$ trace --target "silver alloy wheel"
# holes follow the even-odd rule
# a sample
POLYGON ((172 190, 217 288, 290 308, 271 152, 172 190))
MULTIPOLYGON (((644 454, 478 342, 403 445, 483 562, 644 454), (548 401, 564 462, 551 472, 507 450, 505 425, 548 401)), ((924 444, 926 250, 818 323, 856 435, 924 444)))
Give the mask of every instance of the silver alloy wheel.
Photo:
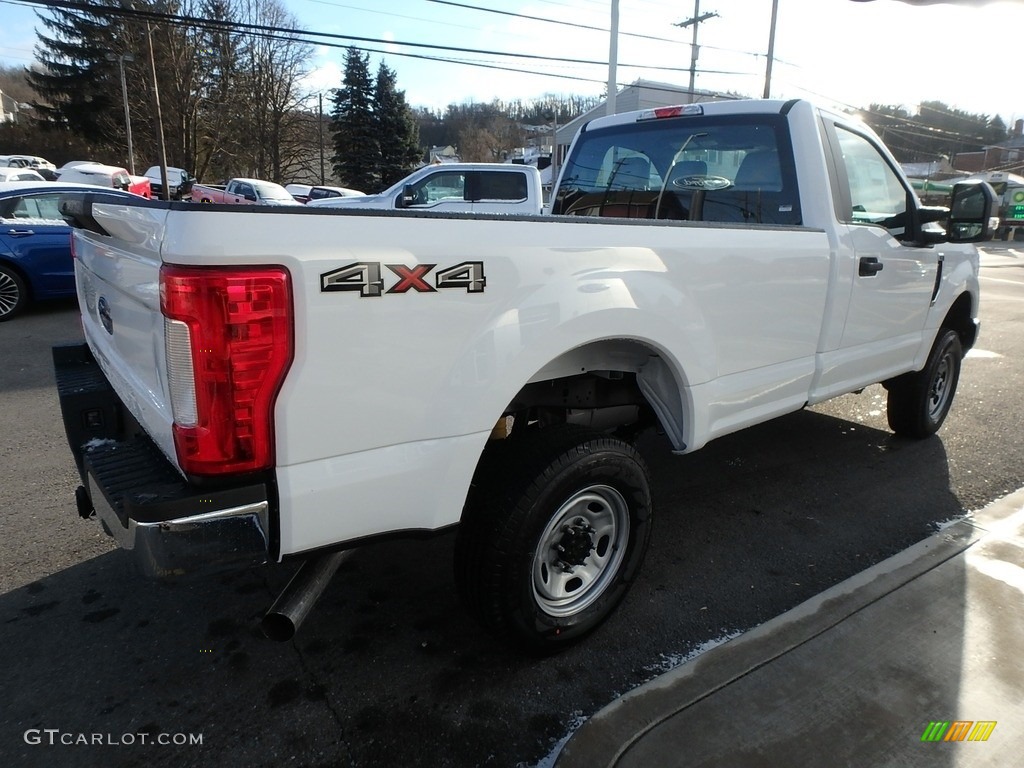
POLYGON ((947 349, 939 362, 929 388, 928 399, 928 413, 930 418, 935 419, 944 411, 951 396, 952 390, 949 385, 951 376, 957 364, 952 351, 947 349))
POLYGON ((540 537, 533 563, 533 592, 538 605, 543 612, 554 617, 572 616, 594 603, 614 580, 625 556, 630 530, 629 506, 620 492, 609 485, 593 485, 577 491, 554 514, 540 537))
POLYGON ((0 269, 0 318, 13 311, 18 306, 21 296, 21 292, 20 287, 13 277, 0 269))

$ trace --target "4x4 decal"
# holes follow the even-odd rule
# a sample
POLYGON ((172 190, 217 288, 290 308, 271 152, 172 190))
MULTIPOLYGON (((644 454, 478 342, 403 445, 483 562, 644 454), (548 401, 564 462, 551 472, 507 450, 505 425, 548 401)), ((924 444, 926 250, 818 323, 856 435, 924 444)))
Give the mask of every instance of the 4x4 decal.
POLYGON ((463 289, 469 293, 483 293, 486 285, 482 261, 467 261, 434 273, 434 286, 427 283, 427 276, 438 265, 434 264, 419 264, 411 267, 399 264, 384 264, 398 279, 386 291, 381 262, 357 262, 321 274, 321 292, 347 291, 358 292, 361 297, 379 297, 385 294, 402 294, 410 292, 431 293, 443 289, 463 289))

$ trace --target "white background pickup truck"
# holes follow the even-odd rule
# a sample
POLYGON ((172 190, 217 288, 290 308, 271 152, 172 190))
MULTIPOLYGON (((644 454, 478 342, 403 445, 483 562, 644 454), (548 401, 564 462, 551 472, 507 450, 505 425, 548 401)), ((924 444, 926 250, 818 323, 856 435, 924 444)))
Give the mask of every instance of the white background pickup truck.
POLYGON ((402 209, 444 212, 541 214, 543 205, 543 194, 540 174, 534 166, 516 164, 476 163, 449 163, 424 166, 379 194, 354 197, 343 197, 309 201, 310 207, 337 207, 387 210, 402 209))
POLYGON ((629 439, 650 424, 663 430, 677 452, 692 452, 717 437, 879 381, 889 390, 888 421, 898 434, 924 438, 940 428, 954 397, 962 356, 977 338, 978 258, 972 243, 991 236, 994 196, 986 184, 957 186, 950 209, 922 208, 890 154, 866 126, 803 101, 758 101, 657 109, 595 120, 576 136, 555 191, 551 215, 518 217, 345 209, 222 209, 175 203, 92 204, 87 194, 66 198, 64 212, 76 220, 76 270, 87 345, 54 349, 64 422, 84 482, 77 495, 81 515, 96 515, 148 573, 160 575, 291 558, 307 560, 266 628, 280 637, 296 626, 339 561, 336 551, 379 536, 431 532, 458 525, 455 579, 468 610, 490 631, 529 647, 552 648, 581 638, 609 615, 637 574, 650 537, 653 506, 645 467, 629 439))

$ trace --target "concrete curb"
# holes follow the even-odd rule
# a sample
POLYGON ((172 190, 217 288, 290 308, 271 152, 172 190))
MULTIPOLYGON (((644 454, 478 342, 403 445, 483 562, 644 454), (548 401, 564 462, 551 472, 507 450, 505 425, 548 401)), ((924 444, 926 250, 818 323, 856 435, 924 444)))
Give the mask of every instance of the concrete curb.
POLYGON ((629 748, 660 724, 690 706, 831 629, 854 614, 973 546, 1024 508, 1024 489, 1020 489, 955 523, 902 552, 833 587, 781 615, 705 653, 617 699, 591 717, 569 738, 554 762, 558 768, 597 768, 616 765, 629 748))

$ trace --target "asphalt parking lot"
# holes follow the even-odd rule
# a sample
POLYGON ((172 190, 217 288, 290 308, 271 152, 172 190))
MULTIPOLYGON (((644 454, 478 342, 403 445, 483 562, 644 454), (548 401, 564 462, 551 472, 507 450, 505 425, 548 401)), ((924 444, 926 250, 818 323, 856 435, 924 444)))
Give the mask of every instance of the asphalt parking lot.
POLYGON ((646 433, 639 444, 652 469, 658 516, 651 550, 639 581, 615 616, 587 641, 553 658, 526 658, 485 636, 458 606, 451 572, 452 536, 367 545, 345 564, 294 641, 278 645, 259 637, 257 622, 292 572, 277 566, 206 581, 163 586, 139 581, 94 521, 79 520, 71 497, 77 481, 60 422, 49 359, 50 344, 81 337, 74 304, 38 307, 0 330, 0 628, 5 694, 0 701, 0 751, 9 765, 296 766, 358 765, 489 766, 543 765, 574 726, 619 695, 671 668, 704 646, 752 628, 928 536, 941 524, 1024 486, 1024 408, 1018 386, 1024 375, 1024 248, 1001 242, 987 249, 982 271, 982 336, 966 361, 954 409, 938 437, 918 443, 897 439, 886 429, 884 392, 877 386, 715 441, 692 456, 672 457, 662 436, 646 433))

